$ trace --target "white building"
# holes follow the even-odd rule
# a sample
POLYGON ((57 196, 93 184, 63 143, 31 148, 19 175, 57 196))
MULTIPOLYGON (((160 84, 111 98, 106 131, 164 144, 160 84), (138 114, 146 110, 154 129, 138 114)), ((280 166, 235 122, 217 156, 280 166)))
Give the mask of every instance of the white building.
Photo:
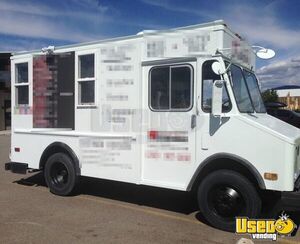
POLYGON ((277 93, 279 98, 279 101, 284 103, 287 104, 287 108, 293 110, 299 110, 300 108, 300 87, 294 86, 287 86, 283 87, 279 87, 274 89, 277 93))

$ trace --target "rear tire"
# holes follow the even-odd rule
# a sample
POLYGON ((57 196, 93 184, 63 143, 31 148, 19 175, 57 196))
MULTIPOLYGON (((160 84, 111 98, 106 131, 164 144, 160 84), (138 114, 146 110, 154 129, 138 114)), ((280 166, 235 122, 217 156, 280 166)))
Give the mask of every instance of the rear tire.
POLYGON ((78 181, 78 177, 76 174, 75 168, 71 158, 67 155, 63 153, 56 153, 49 157, 46 163, 44 170, 44 174, 45 180, 51 192, 54 194, 62 196, 70 195, 74 190, 76 186, 78 181))
POLYGON ((234 171, 226 170, 219 170, 209 174, 201 183, 198 189, 197 197, 200 210, 207 221, 214 227, 227 231, 235 231, 235 217, 240 216, 245 216, 251 218, 256 218, 260 215, 261 209, 261 200, 256 189, 248 179, 242 175, 234 171))

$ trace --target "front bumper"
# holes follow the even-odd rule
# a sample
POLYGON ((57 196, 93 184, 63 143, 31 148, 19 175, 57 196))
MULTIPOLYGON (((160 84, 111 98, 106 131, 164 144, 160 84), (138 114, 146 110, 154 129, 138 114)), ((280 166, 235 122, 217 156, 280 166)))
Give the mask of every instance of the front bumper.
POLYGON ((7 162, 9 163, 5 163, 5 170, 8 170, 14 173, 22 174, 26 174, 27 172, 28 166, 29 165, 25 163, 11 162, 7 162))
POLYGON ((280 210, 293 211, 300 211, 300 193, 299 191, 296 191, 292 192, 282 192, 281 195, 280 206, 282 209, 280 210))
POLYGON ((285 210, 290 211, 300 211, 300 175, 299 175, 294 184, 294 191, 285 191, 281 192, 281 195, 280 200, 277 204, 278 210, 285 211, 285 210))

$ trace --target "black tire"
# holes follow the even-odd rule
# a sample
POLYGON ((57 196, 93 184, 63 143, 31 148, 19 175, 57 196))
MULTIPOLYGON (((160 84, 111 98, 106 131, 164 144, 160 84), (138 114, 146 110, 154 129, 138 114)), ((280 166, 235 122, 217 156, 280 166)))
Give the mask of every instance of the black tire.
POLYGON ((261 200, 256 189, 248 179, 242 175, 234 171, 226 170, 218 170, 218 171, 211 173, 203 179, 198 189, 198 193, 197 197, 200 210, 205 219, 214 227, 227 231, 235 231, 235 216, 246 216, 250 218, 257 218, 261 212, 261 200))
POLYGON ((75 168, 71 158, 67 155, 63 153, 56 153, 49 157, 46 163, 44 170, 44 175, 46 183, 52 193, 57 195, 64 196, 71 195, 77 185, 78 181, 78 177, 76 174, 75 168))

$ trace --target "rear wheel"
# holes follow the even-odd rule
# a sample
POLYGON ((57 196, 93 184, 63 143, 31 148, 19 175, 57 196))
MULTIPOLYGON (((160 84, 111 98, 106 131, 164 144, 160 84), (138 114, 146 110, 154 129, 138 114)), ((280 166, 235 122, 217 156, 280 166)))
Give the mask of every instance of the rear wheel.
POLYGON ((63 153, 56 153, 51 156, 47 161, 44 170, 44 174, 45 180, 51 192, 57 195, 65 196, 71 194, 77 185, 78 177, 76 173, 74 165, 70 157, 63 153))
POLYGON ((246 216, 252 218, 258 217, 261 211, 261 200, 256 189, 249 180, 242 175, 234 171, 226 170, 219 170, 210 174, 203 180, 198 189, 198 193, 197 197, 200 210, 207 221, 213 226, 220 229, 228 231, 235 231, 235 217, 240 216, 246 216))

